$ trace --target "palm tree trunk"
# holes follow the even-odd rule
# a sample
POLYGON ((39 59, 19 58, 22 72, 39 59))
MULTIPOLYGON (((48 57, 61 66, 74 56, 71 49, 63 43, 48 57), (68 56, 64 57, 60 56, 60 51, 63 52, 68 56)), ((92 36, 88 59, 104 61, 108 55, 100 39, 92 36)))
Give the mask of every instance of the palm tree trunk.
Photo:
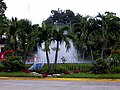
MULTIPOLYGON (((46 53, 47 63, 48 67, 48 71, 47 71, 49 74, 50 70, 50 63, 49 58, 48 51, 49 50, 45 49, 46 53)), ((47 46, 45 41, 45 48, 47 46)))
POLYGON ((15 44, 14 42, 14 47, 15 57, 17 54, 17 43, 16 36, 14 36, 15 44))
POLYGON ((101 59, 103 59, 103 57, 104 49, 102 47, 101 55, 101 59))
POLYGON ((0 41, 2 44, 2 35, 0 35, 0 41))
POLYGON ((23 59, 24 67, 25 65, 27 53, 25 50, 24 53, 25 51, 23 59))
POLYGON ((58 55, 59 43, 59 41, 57 41, 57 46, 55 56, 54 69, 54 74, 56 71, 56 67, 58 55))
POLYGON ((94 60, 93 53, 91 46, 90 45, 90 50, 92 62, 94 60))
POLYGON ((84 61, 85 57, 85 50, 83 50, 82 58, 84 61))
POLYGON ((27 52, 25 48, 25 43, 23 43, 22 46, 24 52, 23 55, 24 53, 23 57, 23 61, 24 65, 25 65, 27 54, 27 52))

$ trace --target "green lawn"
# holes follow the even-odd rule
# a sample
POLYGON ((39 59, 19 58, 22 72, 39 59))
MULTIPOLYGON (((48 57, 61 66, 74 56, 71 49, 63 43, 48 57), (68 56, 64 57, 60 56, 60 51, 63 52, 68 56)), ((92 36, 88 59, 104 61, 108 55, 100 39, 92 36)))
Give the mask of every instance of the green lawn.
POLYGON ((120 74, 98 74, 84 73, 74 73, 70 74, 65 74, 58 77, 65 78, 92 78, 105 79, 120 79, 120 74))
MULTIPOLYGON (((73 73, 69 74, 65 74, 58 77, 61 78, 91 78, 104 79, 120 79, 120 74, 98 74, 84 73, 73 73)), ((42 77, 40 76, 35 76, 31 74, 22 72, 0 72, 0 77, 42 77)))
POLYGON ((29 73, 19 72, 0 72, 0 77, 42 77, 40 76, 36 76, 29 73))

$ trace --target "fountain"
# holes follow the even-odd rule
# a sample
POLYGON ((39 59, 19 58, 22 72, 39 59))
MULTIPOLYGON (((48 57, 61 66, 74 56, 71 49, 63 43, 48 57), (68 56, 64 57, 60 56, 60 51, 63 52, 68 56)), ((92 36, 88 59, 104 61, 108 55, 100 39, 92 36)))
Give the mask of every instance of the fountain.
MULTIPOLYGON (((70 41, 71 47, 67 52, 66 50, 64 41, 59 47, 59 51, 58 54, 57 63, 87 63, 84 61, 79 60, 77 55, 77 51, 73 45, 73 43, 74 42, 70 41)), ((36 55, 35 53, 35 57, 34 62, 37 62, 35 63, 39 62, 43 63, 47 63, 45 51, 43 51, 44 49, 44 42, 42 45, 42 48, 38 48, 38 51, 36 55)), ((56 42, 52 42, 50 46, 50 50, 49 57, 50 63, 54 63, 55 57, 56 42)), ((59 29, 65 25, 62 23, 54 23, 56 27, 56 30, 61 30, 59 29)), ((64 34, 67 34, 69 32, 65 31, 64 34)), ((70 26, 71 27, 71 23, 70 26)), ((71 30, 71 28, 69 29, 71 30)))
MULTIPOLYGON (((58 59, 57 63, 63 63, 62 59, 64 57, 66 61, 64 63, 78 63, 79 61, 78 60, 77 53, 74 47, 72 42, 70 40, 71 47, 66 53, 65 43, 62 43, 60 46, 58 54, 58 59)), ((44 43, 42 46, 42 49, 40 48, 38 48, 38 51, 36 55, 35 53, 35 58, 36 56, 35 61, 36 62, 47 63, 45 51, 42 50, 44 48, 44 43)), ((50 54, 49 52, 50 63, 54 63, 55 51, 56 43, 52 43, 50 46, 50 54)))

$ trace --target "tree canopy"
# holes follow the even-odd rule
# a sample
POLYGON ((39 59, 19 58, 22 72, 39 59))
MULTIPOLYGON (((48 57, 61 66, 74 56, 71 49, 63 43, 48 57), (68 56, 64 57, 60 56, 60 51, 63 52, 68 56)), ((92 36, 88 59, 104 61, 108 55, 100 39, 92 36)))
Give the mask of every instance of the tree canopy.
POLYGON ((41 27, 37 24, 32 24, 32 22, 26 19, 22 19, 18 20, 17 17, 9 19, 6 18, 4 13, 7 8, 7 7, 3 0, 0 0, 0 41, 2 41, 2 35, 6 35, 5 49, 13 49, 15 53, 15 55, 19 55, 23 56, 24 54, 24 59, 30 56, 34 55, 34 53, 37 49, 37 47, 40 47, 42 43, 45 43, 45 49, 47 53, 46 54, 48 62, 49 64, 49 58, 48 54, 49 50, 49 45, 54 41, 58 43, 56 47, 55 63, 57 63, 57 58, 59 50, 58 51, 60 43, 65 41, 66 45, 66 49, 70 48, 70 39, 72 40, 77 51, 79 59, 85 59, 94 60, 98 58, 105 58, 105 59, 111 54, 111 50, 118 49, 120 49, 120 19, 115 13, 111 12, 106 12, 103 14, 99 13, 94 17, 88 15, 86 16, 82 16, 81 14, 77 13, 77 14, 70 10, 71 9, 65 10, 59 10, 61 9, 55 10, 51 10, 51 13, 49 17, 44 21, 43 22, 41 27))

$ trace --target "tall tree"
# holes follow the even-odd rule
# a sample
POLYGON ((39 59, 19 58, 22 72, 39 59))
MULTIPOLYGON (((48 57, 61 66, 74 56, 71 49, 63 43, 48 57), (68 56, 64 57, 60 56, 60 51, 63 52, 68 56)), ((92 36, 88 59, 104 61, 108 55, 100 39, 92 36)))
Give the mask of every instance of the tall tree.
POLYGON ((25 63, 25 59, 27 58, 28 53, 30 53, 33 47, 34 46, 28 47, 32 44, 29 43, 33 41, 32 40, 34 36, 33 37, 31 36, 32 32, 32 24, 29 20, 25 19, 21 19, 21 21, 20 19, 18 23, 19 25, 19 29, 17 30, 18 40, 19 45, 17 46, 19 47, 18 50, 22 50, 23 52, 23 59, 25 63))
POLYGON ((54 72, 56 72, 56 68, 58 55, 60 44, 62 44, 64 41, 66 49, 67 50, 71 47, 70 40, 75 40, 75 38, 73 34, 71 33, 70 32, 70 27, 65 25, 66 26, 59 24, 56 26, 55 25, 55 29, 53 31, 53 41, 56 41, 56 50, 55 57, 54 68, 54 72))
POLYGON ((6 3, 2 0, 0 0, 0 16, 5 16, 5 14, 4 13, 7 8, 6 3))
POLYGON ((118 27, 120 19, 117 17, 116 18, 116 14, 111 12, 112 13, 108 12, 105 12, 105 15, 100 14, 99 13, 97 17, 99 26, 100 26, 100 28, 98 32, 99 32, 99 40, 101 44, 101 58, 106 58, 106 52, 110 47, 112 44, 110 46, 109 42, 110 44, 110 38, 111 38, 116 35, 116 32, 120 33, 118 31, 120 30, 119 25, 118 27))
POLYGON ((53 33, 52 32, 53 28, 51 24, 46 24, 44 21, 42 24, 42 28, 40 37, 38 38, 40 38, 39 42, 40 44, 39 45, 42 43, 44 43, 44 50, 46 54, 46 56, 48 67, 48 74, 50 71, 50 63, 49 56, 50 48, 49 47, 51 43, 52 39, 52 35, 53 33))
POLYGON ((58 55, 59 49, 61 43, 64 42, 66 43, 66 48, 68 49, 70 46, 70 42, 68 41, 69 39, 67 38, 74 37, 72 35, 70 36, 68 32, 70 32, 70 27, 68 30, 69 25, 71 28, 71 24, 78 20, 79 20, 77 16, 75 17, 74 11, 73 13, 71 10, 66 10, 64 11, 59 9, 57 10, 52 10, 51 13, 50 17, 45 21, 47 24, 52 24, 53 28, 54 28, 52 34, 53 32, 52 36, 53 40, 51 41, 56 41, 57 44, 56 45, 55 61, 54 66, 54 71, 56 71, 56 67, 58 55))
POLYGON ((7 8, 6 3, 2 0, 0 0, 0 43, 3 43, 4 42, 4 38, 1 37, 4 35, 6 28, 7 30, 8 22, 6 18, 4 13, 7 8))
POLYGON ((75 24, 74 23, 74 28, 73 29, 75 30, 73 30, 75 34, 76 34, 78 39, 78 43, 77 43, 79 47, 80 49, 81 47, 81 50, 82 56, 81 56, 84 61, 85 57, 85 53, 88 48, 87 45, 87 40, 89 32, 88 26, 89 28, 89 21, 88 23, 89 18, 87 15, 86 17, 82 17, 80 22, 75 24))
POLYGON ((69 25, 74 23, 78 21, 79 21, 79 16, 81 15, 78 14, 75 16, 74 12, 68 9, 69 10, 64 10, 64 11, 59 9, 58 7, 58 10, 51 10, 51 13, 50 18, 49 16, 45 22, 48 23, 54 23, 52 24, 57 23, 62 23, 66 25, 69 25))
POLYGON ((16 17, 14 19, 13 17, 10 21, 9 28, 9 30, 7 30, 6 35, 7 35, 6 39, 7 39, 6 43, 7 41, 6 47, 9 49, 13 49, 14 50, 14 54, 17 55, 17 50, 18 46, 17 37, 18 39, 17 34, 17 30, 19 29, 18 20, 16 17))

